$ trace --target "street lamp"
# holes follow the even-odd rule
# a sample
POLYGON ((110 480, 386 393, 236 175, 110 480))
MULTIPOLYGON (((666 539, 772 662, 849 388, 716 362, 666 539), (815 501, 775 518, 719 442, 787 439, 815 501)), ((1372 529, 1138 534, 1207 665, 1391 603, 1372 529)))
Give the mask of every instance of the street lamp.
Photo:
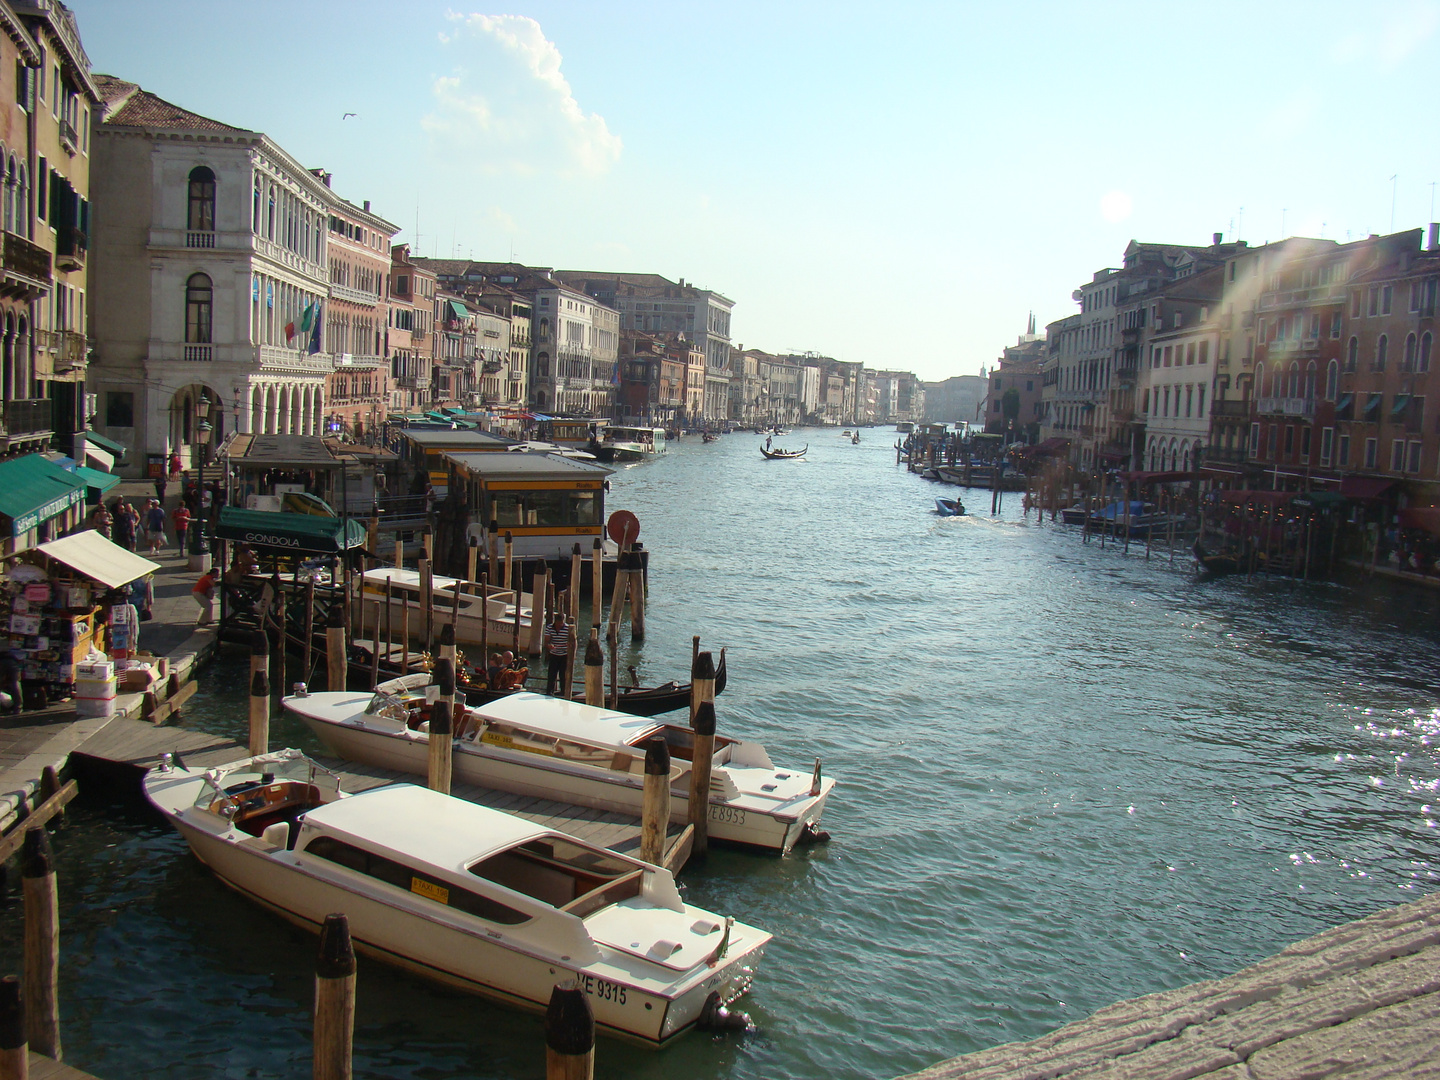
POLYGON ((191 524, 189 565, 191 570, 199 571, 205 569, 208 558, 207 544, 205 535, 206 515, 204 503, 205 490, 204 483, 205 450, 210 441, 213 429, 209 419, 213 405, 204 389, 195 403, 194 430, 194 455, 197 463, 196 520, 191 524))

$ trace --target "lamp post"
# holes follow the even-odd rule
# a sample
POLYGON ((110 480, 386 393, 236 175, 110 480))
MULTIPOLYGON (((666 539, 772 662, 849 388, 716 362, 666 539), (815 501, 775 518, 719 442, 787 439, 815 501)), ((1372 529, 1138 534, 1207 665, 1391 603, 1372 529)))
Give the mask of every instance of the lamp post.
POLYGON ((197 471, 196 519, 190 526, 190 543, 189 566, 191 570, 198 571, 204 570, 208 561, 207 541, 205 536, 206 516, 204 501, 204 478, 205 450, 209 443, 213 429, 209 420, 212 403, 203 388, 195 404, 194 427, 194 453, 197 471))

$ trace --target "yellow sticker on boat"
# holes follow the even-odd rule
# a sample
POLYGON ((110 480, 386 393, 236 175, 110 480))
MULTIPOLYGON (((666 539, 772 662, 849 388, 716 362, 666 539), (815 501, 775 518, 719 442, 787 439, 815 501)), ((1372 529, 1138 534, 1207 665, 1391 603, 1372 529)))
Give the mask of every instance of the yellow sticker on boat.
POLYGON ((411 891, 415 893, 448 905, 449 890, 443 886, 412 876, 411 891))
POLYGON ((556 757, 556 752, 552 745, 536 745, 519 742, 507 735, 489 730, 481 736, 481 741, 510 750, 556 757))

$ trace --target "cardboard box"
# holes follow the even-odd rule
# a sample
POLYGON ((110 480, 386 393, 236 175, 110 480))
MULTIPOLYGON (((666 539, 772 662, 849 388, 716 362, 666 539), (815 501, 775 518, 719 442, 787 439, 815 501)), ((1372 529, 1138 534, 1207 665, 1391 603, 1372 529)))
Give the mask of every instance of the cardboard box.
POLYGON ((157 680, 157 676, 153 669, 145 667, 133 667, 119 674, 119 690, 123 693, 141 693, 149 690, 157 680))

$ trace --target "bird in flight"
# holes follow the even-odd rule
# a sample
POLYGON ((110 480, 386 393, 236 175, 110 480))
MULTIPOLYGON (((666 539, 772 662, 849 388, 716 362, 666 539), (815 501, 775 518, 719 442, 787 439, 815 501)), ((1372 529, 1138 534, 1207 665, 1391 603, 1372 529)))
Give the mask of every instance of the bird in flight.
POLYGON ((347 112, 342 115, 342 120, 358 116, 358 114, 353 112, 347 112))

